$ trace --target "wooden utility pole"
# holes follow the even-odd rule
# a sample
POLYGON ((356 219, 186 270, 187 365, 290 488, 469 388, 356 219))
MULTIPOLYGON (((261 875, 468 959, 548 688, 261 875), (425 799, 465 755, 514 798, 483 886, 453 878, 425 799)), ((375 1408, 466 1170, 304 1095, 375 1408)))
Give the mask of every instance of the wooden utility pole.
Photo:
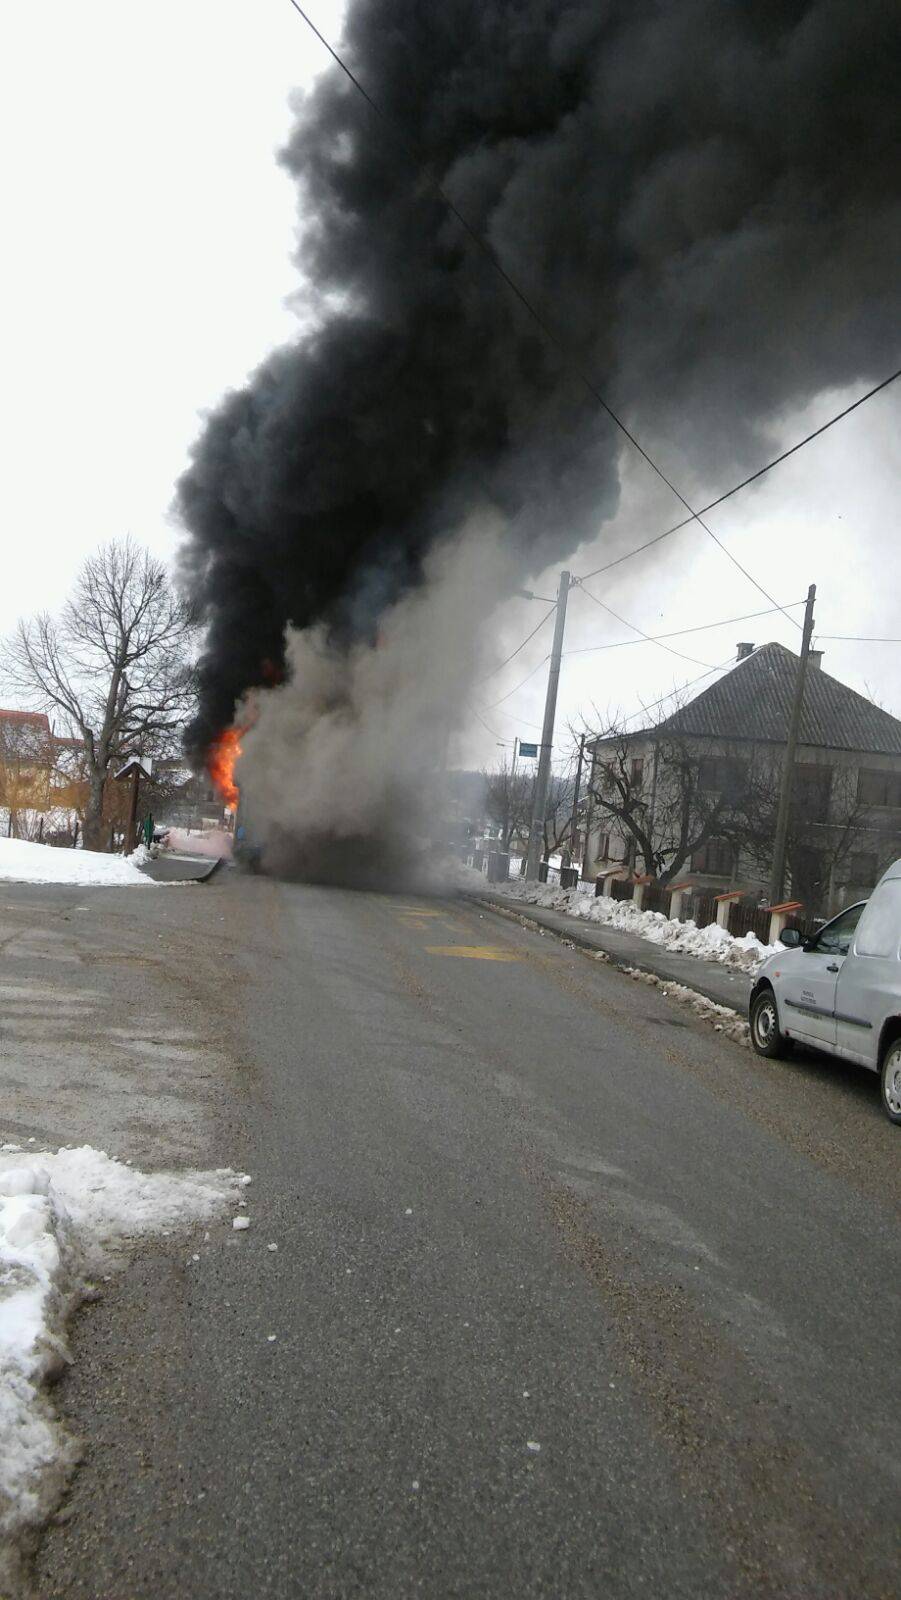
POLYGON ((807 596, 800 654, 797 669, 782 774, 780 795, 774 842, 772 873, 770 888, 770 905, 777 905, 782 901, 784 893, 787 843, 792 803, 796 754, 799 735, 808 662, 813 626, 813 614, 816 586, 810 585, 807 596))
POLYGON ((563 643, 568 592, 572 583, 570 572, 562 571, 560 579, 556 607, 555 628, 550 663, 540 751, 536 780, 525 876, 530 881, 537 880, 542 844, 554 733, 555 713, 563 643))
MULTIPOLYGON (((582 772, 584 759, 585 746, 587 735, 583 732, 580 736, 578 757, 574 785, 573 803, 570 827, 570 849, 567 853, 568 859, 565 864, 570 865, 574 855, 582 772)), ((576 865, 581 876, 581 861, 577 860, 576 865)), ((584 851, 580 851, 580 855, 584 856, 584 851)))

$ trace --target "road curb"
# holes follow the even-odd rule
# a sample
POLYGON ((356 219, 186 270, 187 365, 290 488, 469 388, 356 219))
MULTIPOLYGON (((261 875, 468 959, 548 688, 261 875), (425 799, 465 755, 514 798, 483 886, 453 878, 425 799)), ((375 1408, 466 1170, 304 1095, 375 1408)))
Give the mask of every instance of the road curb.
POLYGON ((470 902, 532 930, 537 930, 585 952, 611 966, 626 976, 650 982, 672 993, 675 999, 680 995, 689 996, 718 1012, 734 1016, 737 1020, 739 1032, 735 1035, 736 1042, 747 1042, 747 1022, 741 1010, 724 1005, 721 1000, 699 988, 693 988, 679 979, 663 974, 637 960, 605 951, 589 940, 578 928, 560 930, 520 910, 506 907, 464 890, 464 895, 470 902))
POLYGON ((601 957, 611 965, 623 970, 636 969, 637 963, 628 964, 623 958, 619 958, 600 948, 588 939, 581 930, 574 928, 572 932, 559 930, 522 911, 511 909, 467 892, 466 897, 476 904, 501 916, 517 922, 521 925, 549 934, 563 942, 569 942, 595 956, 601 957))

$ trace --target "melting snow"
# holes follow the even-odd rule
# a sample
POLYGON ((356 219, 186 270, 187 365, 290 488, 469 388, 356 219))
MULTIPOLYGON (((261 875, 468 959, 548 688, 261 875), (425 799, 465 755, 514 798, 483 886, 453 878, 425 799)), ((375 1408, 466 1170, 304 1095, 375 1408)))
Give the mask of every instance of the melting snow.
POLYGON ((15 1540, 49 1510, 73 1455, 73 1446, 58 1426, 46 1396, 45 1385, 67 1360, 63 1332, 65 1316, 87 1274, 98 1272, 128 1243, 219 1215, 233 1200, 237 1181, 231 1172, 143 1173, 88 1146, 51 1152, 20 1151, 6 1144, 0 1154, 0 1588, 3 1592, 13 1570, 15 1540))
POLYGON ((69 849, 7 838, 0 838, 0 880, 23 882, 74 884, 80 886, 147 886, 152 882, 125 857, 84 850, 69 849))
POLYGON ((644 938, 671 951, 721 963, 753 974, 762 961, 781 947, 763 944, 752 931, 738 938, 715 923, 699 929, 693 921, 675 921, 658 912, 641 910, 631 901, 617 901, 605 896, 595 897, 581 889, 567 890, 540 884, 511 883, 503 886, 493 885, 494 890, 513 900, 564 912, 587 921, 600 923, 644 938))

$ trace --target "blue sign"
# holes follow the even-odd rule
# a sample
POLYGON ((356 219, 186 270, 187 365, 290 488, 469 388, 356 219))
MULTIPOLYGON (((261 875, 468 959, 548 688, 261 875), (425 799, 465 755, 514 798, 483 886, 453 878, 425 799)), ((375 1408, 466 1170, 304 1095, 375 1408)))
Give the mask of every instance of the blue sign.
POLYGON ((520 742, 519 749, 520 756, 528 758, 538 758, 538 743, 530 743, 520 742))

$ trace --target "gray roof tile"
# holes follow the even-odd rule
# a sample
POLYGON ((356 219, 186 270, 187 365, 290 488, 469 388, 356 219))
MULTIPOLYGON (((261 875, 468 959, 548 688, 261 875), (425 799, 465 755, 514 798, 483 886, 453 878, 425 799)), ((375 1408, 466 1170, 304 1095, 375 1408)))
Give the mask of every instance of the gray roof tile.
MULTIPOLYGON (((772 642, 759 647, 721 679, 663 722, 661 728, 691 736, 781 742, 786 740, 798 657, 780 643, 772 642)), ((800 743, 901 757, 901 721, 822 670, 808 666, 800 735, 800 743)))

